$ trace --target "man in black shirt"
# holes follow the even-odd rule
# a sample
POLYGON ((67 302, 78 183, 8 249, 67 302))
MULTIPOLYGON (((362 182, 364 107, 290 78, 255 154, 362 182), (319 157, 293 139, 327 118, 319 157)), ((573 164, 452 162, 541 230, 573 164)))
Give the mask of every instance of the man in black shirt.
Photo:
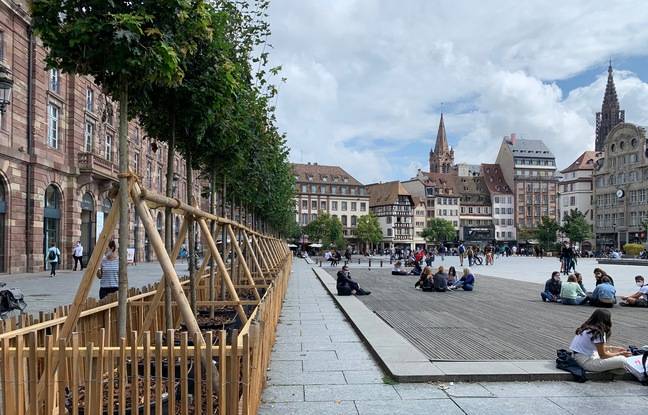
POLYGON ((349 268, 347 265, 343 266, 341 271, 338 271, 337 276, 337 282, 336 287, 339 295, 347 296, 350 295, 369 295, 370 292, 364 290, 359 287, 358 283, 351 279, 349 268))

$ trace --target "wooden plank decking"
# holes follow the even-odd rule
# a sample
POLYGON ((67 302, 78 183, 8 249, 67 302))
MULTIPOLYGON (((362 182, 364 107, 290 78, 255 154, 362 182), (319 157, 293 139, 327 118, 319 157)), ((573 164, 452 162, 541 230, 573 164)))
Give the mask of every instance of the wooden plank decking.
MULTIPOLYGON (((417 276, 392 276, 389 270, 372 270, 351 268, 351 275, 364 288, 373 292, 368 296, 358 297, 372 310, 432 360, 460 361, 473 360, 521 360, 554 359, 556 349, 568 347, 576 328, 586 320, 595 308, 588 306, 570 306, 542 302, 539 294, 542 286, 538 284, 491 277, 477 277, 476 290, 472 292, 459 291, 444 293, 429 293, 413 289, 417 276)), ((611 342, 618 345, 648 345, 648 308, 624 308, 616 306, 611 310, 613 322, 611 342)), ((338 269, 329 269, 334 276, 338 269)))

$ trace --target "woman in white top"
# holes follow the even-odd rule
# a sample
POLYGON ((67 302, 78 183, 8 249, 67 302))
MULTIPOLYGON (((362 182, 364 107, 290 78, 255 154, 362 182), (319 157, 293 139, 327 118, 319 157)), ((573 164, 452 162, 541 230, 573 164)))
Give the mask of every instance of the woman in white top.
POLYGON ((623 369, 624 367, 625 358, 632 354, 626 349, 620 347, 608 346, 607 341, 611 334, 611 329, 612 325, 610 311, 603 309, 597 309, 592 314, 589 319, 576 330, 576 334, 571 343, 570 348, 574 353, 574 358, 583 369, 592 372, 600 372, 612 370, 623 369))

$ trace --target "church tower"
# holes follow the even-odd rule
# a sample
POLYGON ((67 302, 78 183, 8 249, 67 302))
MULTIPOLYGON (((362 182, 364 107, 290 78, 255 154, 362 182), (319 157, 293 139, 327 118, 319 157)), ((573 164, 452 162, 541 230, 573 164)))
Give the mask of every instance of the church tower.
POLYGON ((429 163, 430 165, 430 173, 450 173, 451 170, 454 163, 454 150, 449 148, 444 122, 443 113, 441 115, 436 141, 434 149, 430 151, 429 163))
POLYGON ((597 112, 596 117, 596 129, 595 150, 598 152, 604 150, 605 142, 607 135, 615 125, 624 122, 624 110, 620 110, 613 77, 611 62, 608 68, 608 78, 603 102, 601 112, 597 112))

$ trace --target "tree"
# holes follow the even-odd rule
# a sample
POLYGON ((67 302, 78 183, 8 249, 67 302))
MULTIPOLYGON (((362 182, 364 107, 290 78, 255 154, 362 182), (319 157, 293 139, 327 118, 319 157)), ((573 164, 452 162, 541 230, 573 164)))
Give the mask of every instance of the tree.
POLYGON ((577 209, 573 209, 565 216, 561 231, 573 242, 580 243, 592 237, 592 227, 587 221, 583 213, 577 209))
POLYGON ((438 218, 434 218, 429 220, 426 228, 422 231, 421 235, 426 241, 430 243, 435 242, 445 242, 449 240, 454 240, 456 236, 456 232, 453 224, 449 221, 444 219, 438 218))
POLYGON ((383 235, 377 217, 370 213, 369 214, 359 217, 356 230, 356 235, 358 239, 366 243, 371 250, 372 245, 379 243, 382 239, 383 235))
POLYGON ((560 227, 554 219, 547 216, 542 216, 541 222, 538 226, 536 230, 536 238, 543 244, 546 249, 549 249, 551 245, 557 241, 557 232, 559 231, 560 227))
POLYGON ((304 229, 304 233, 307 234, 311 241, 316 240, 321 242, 324 247, 335 247, 339 249, 345 248, 346 243, 344 239, 342 222, 336 217, 332 217, 329 213, 323 212, 318 215, 318 217, 307 225, 304 229))
POLYGON ((40 0, 31 2, 33 26, 47 50, 46 62, 49 67, 60 69, 67 73, 92 76, 95 82, 108 94, 119 102, 119 159, 120 177, 119 266, 120 270, 118 299, 119 305, 118 330, 120 336, 126 336, 126 320, 128 287, 127 270, 127 248, 129 243, 128 184, 129 163, 127 134, 129 115, 129 103, 136 102, 143 87, 152 83, 174 85, 182 81, 183 73, 180 62, 195 50, 196 40, 210 36, 209 20, 205 12, 205 2, 201 0, 163 0, 142 2, 93 0, 40 0))

